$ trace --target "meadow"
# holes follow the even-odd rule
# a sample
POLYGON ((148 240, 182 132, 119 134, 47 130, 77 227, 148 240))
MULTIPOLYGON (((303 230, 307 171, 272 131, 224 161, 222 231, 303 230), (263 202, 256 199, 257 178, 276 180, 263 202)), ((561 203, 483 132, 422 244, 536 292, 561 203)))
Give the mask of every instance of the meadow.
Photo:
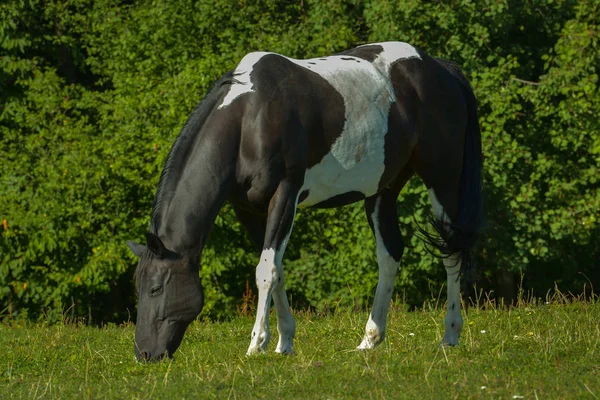
POLYGON ((267 354, 245 357, 253 322, 252 316, 239 316, 227 322, 198 321, 191 325, 174 359, 152 364, 138 364, 133 357, 134 325, 126 324, 95 328, 73 323, 53 324, 8 322, 0 326, 0 347, 2 354, 0 365, 0 398, 264 398, 301 398, 324 399, 365 398, 590 398, 597 399, 600 395, 600 310, 597 300, 569 300, 559 295, 547 301, 531 301, 510 309, 496 307, 488 302, 479 307, 470 307, 466 315, 460 346, 452 348, 438 346, 443 334, 443 308, 432 305, 410 312, 400 303, 392 304, 386 341, 372 352, 354 351, 361 338, 368 314, 348 309, 331 313, 295 312, 298 329, 295 345, 296 355, 282 356, 274 353, 277 336, 272 315, 273 336, 267 354))

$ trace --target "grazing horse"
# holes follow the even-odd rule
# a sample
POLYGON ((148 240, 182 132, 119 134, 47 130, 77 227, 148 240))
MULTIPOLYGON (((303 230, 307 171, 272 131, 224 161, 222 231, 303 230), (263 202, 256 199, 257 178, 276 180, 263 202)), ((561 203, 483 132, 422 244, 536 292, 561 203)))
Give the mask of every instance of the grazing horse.
POLYGON ((141 258, 135 272, 139 302, 135 336, 135 352, 139 361, 171 357, 180 344, 187 326, 197 317, 203 307, 203 290, 198 276, 200 256, 210 230, 224 202, 230 201, 238 218, 262 251, 256 270, 258 301, 256 320, 247 354, 265 351, 270 338, 269 315, 272 299, 276 307, 279 338, 276 353, 292 353, 296 327, 286 293, 282 259, 292 231, 297 207, 336 207, 364 200, 367 218, 376 240, 379 277, 372 310, 359 349, 371 349, 384 340, 387 316, 404 244, 397 224, 396 197, 412 175, 417 174, 428 188, 433 210, 432 223, 437 232, 425 238, 440 251, 447 274, 448 307, 442 344, 457 345, 463 322, 460 310, 460 273, 472 264, 471 254, 482 223, 482 155, 475 96, 468 82, 454 63, 430 57, 407 43, 387 42, 364 45, 333 56, 301 60, 267 52, 254 52, 245 56, 235 68, 217 81, 186 122, 170 152, 160 178, 145 246, 128 241, 129 248, 141 258))

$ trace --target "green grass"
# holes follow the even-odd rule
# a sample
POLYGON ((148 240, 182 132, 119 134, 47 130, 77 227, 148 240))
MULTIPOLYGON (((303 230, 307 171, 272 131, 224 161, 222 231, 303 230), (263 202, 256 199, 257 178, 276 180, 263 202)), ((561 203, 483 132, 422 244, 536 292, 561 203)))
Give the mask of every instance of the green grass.
POLYGON ((267 355, 245 357, 253 321, 250 317, 241 317, 226 323, 197 322, 190 327, 174 361, 143 365, 133 360, 133 326, 98 329, 67 324, 59 326, 5 324, 0 327, 0 398, 293 398, 316 399, 365 398, 519 398, 600 398, 600 309, 597 302, 560 301, 547 304, 532 304, 509 310, 471 308, 466 318, 460 346, 453 348, 438 348, 443 332, 443 309, 408 312, 398 304, 391 309, 386 342, 371 352, 353 351, 360 341, 368 314, 348 311, 325 316, 308 313, 297 313, 296 355, 286 357, 274 353, 277 336, 275 328, 267 355))

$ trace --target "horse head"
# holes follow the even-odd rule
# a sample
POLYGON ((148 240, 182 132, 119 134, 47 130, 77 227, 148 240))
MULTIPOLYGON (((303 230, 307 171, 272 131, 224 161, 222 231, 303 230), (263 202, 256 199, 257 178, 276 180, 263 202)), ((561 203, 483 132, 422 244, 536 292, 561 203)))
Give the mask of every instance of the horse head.
POLYGON ((189 325, 199 314, 203 307, 203 289, 198 274, 198 260, 190 259, 166 248, 160 238, 156 234, 148 233, 146 237, 146 246, 133 242, 126 242, 132 251, 140 258, 136 271, 136 280, 138 299, 138 309, 135 334, 135 354, 138 361, 154 361, 167 357, 172 358, 173 354, 179 346, 186 330, 189 325))

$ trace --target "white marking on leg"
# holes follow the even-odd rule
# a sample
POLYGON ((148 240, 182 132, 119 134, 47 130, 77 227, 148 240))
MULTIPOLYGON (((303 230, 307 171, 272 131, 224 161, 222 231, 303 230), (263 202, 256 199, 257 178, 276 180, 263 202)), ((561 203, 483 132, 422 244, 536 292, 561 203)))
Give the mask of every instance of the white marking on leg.
POLYGON ((269 320, 269 315, 272 291, 277 283, 278 277, 278 272, 275 261, 275 250, 271 248, 263 250, 259 263, 256 269, 256 282, 258 290, 258 300, 256 320, 252 333, 251 342, 247 352, 248 355, 263 352, 268 344, 270 339, 269 320))
POLYGON ((447 307, 447 311, 445 319, 445 333, 442 342, 443 345, 447 345, 456 346, 458 343, 463 324, 461 312, 460 289, 460 274, 461 260, 455 255, 443 259, 444 266, 446 267, 447 277, 447 296, 448 300, 447 307))
POLYGON ((358 347, 359 350, 372 349, 384 340, 388 312, 393 292, 395 280, 399 266, 399 261, 394 260, 387 250, 380 232, 379 220, 380 198, 377 198, 372 217, 373 224, 377 247, 377 258, 379 266, 379 277, 372 310, 365 329, 365 335, 361 343, 358 347))
POLYGON ((256 278, 259 295, 256 319, 252 334, 251 342, 246 355, 248 355, 265 351, 270 338, 269 319, 270 304, 272 295, 277 314, 279 339, 276 352, 283 354, 290 354, 294 352, 293 345, 293 340, 295 336, 296 326, 294 319, 291 313, 286 291, 283 267, 283 258, 293 227, 296 210, 294 206, 294 215, 290 229, 277 250, 269 249, 263 251, 256 272, 256 278))
MULTIPOLYGON (((447 275, 447 312, 445 318, 445 333, 442 341, 442 345, 447 345, 456 346, 458 343, 463 324, 461 312, 460 289, 460 272, 461 262, 459 254, 454 254, 443 259, 443 263, 446 269, 447 275)), ((434 214, 436 218, 449 223, 450 219, 434 192, 433 187, 428 190, 434 214)))

